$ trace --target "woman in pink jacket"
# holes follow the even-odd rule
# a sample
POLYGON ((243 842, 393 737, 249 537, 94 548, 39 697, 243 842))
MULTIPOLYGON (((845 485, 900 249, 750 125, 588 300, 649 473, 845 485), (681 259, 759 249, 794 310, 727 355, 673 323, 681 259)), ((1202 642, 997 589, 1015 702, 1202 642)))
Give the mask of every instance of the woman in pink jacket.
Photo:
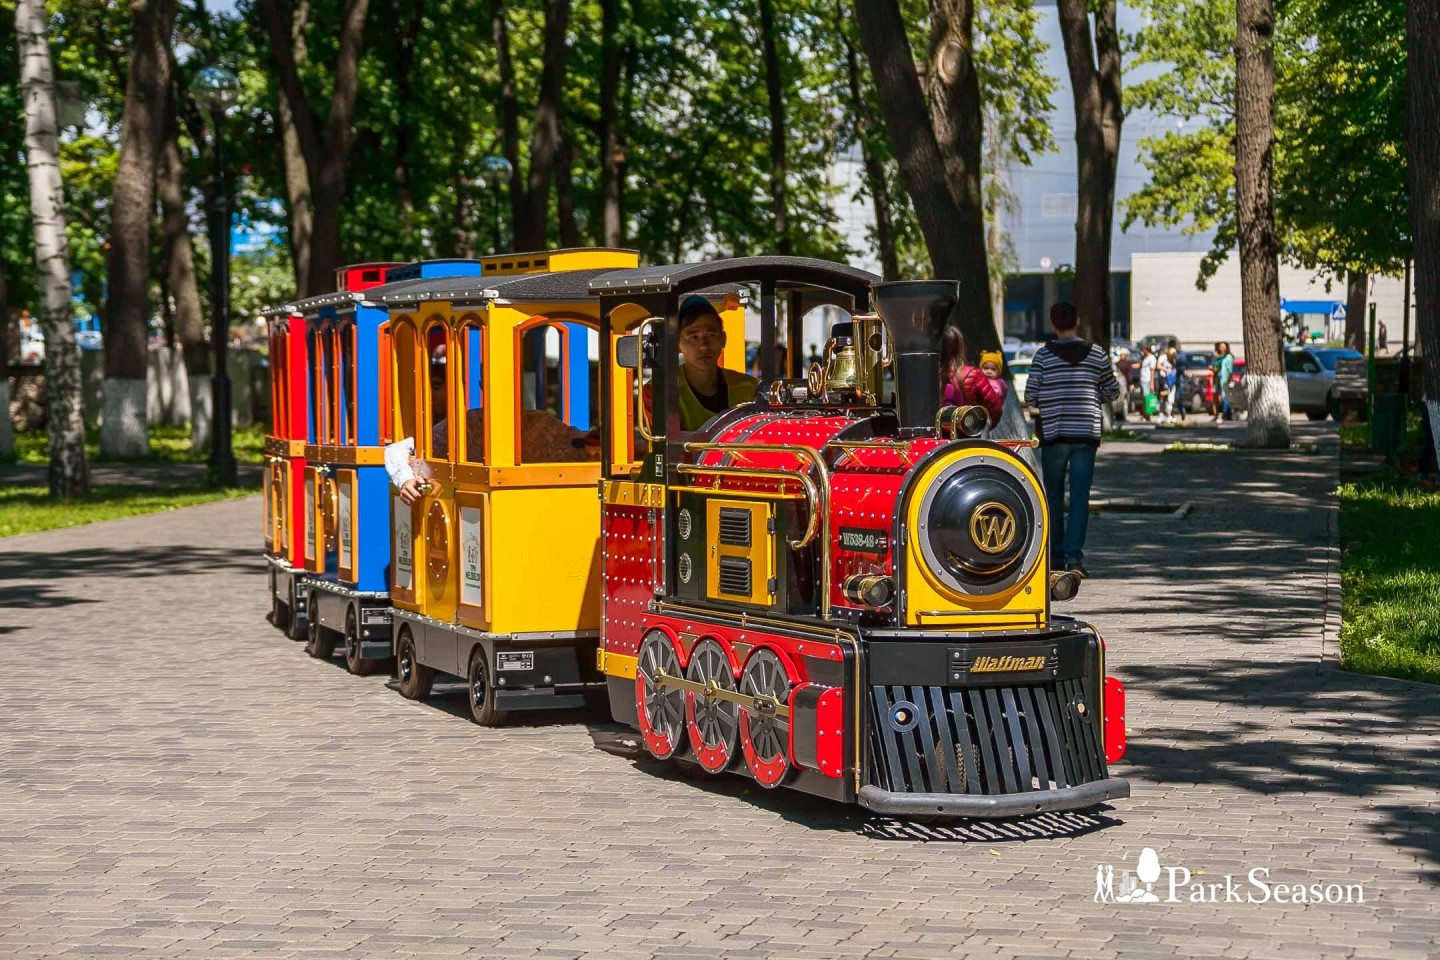
POLYGON ((989 377, 977 367, 965 363, 965 342, 960 330, 953 326, 947 326, 942 337, 941 348, 941 368, 944 404, 953 406, 980 405, 988 411, 991 429, 998 423, 1002 415, 1005 392, 1004 381, 989 377))

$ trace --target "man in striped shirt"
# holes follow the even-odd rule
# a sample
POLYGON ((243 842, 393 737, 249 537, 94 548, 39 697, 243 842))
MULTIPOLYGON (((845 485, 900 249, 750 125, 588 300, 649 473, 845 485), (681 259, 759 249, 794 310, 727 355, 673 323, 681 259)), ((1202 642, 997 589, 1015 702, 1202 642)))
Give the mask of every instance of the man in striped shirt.
POLYGON ((1041 443, 1040 457, 1049 517, 1051 570, 1066 569, 1088 577, 1083 564, 1083 549, 1087 531, 1089 500, 1096 455, 1102 432, 1101 404, 1118 398, 1120 387, 1105 349, 1078 336, 1078 316, 1072 303, 1058 302, 1051 309, 1051 323, 1057 335, 1034 355, 1025 392, 1025 407, 1038 410, 1037 421, 1041 443), (1066 472, 1069 476, 1070 507, 1067 515, 1064 508, 1066 472))

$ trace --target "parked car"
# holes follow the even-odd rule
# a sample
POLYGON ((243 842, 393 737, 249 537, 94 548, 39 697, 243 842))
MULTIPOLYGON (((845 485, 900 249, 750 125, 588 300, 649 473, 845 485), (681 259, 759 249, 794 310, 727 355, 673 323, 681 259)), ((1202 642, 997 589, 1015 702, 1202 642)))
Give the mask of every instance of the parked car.
POLYGON ((1179 400, 1184 409, 1190 412, 1199 413, 1208 411, 1214 397, 1214 371, 1211 365, 1215 359, 1212 351, 1191 351, 1177 354, 1178 365, 1181 375, 1179 400))
POLYGON ((1152 334, 1144 337, 1138 342, 1141 347, 1148 345, 1154 351, 1158 353, 1173 342, 1177 344, 1180 342, 1179 337, 1174 334, 1152 334))
POLYGON ((1009 369, 1013 376, 1013 387, 1018 398, 1023 399, 1031 365, 1032 358, 1009 360, 1008 365, 1009 369))
POLYGON ((1322 420, 1329 416, 1338 416, 1338 409, 1334 394, 1336 362, 1342 359, 1363 359, 1364 355, 1354 349, 1329 347, 1288 348, 1285 353, 1286 380, 1292 412, 1304 412, 1310 420, 1322 420))

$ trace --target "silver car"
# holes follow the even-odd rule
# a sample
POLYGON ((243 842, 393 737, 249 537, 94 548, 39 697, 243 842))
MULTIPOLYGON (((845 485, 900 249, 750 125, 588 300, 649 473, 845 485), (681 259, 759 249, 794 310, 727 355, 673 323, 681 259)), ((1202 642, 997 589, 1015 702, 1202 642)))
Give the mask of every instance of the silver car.
POLYGON ((1288 348, 1285 353, 1285 367, 1291 412, 1304 412, 1310 420, 1324 420, 1328 416, 1336 415, 1337 406, 1334 394, 1336 362, 1343 359, 1363 359, 1364 355, 1352 349, 1331 347, 1288 348))

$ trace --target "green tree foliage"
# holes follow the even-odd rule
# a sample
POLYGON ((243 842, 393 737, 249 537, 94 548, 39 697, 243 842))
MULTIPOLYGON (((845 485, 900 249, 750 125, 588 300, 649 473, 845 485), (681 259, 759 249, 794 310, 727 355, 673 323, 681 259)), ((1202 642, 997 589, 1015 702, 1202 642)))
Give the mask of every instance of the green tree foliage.
MULTIPOLYGON (((1334 274, 1395 272, 1409 249, 1405 185, 1404 0, 1293 0, 1277 6, 1274 189, 1282 258, 1297 265, 1334 274)), ((1136 64, 1160 64, 1164 72, 1126 89, 1127 109, 1146 108, 1184 120, 1184 129, 1141 141, 1151 182, 1124 201, 1125 221, 1178 226, 1190 233, 1216 231, 1212 247, 1203 260, 1198 282, 1203 286, 1236 246, 1234 187, 1234 50, 1236 17, 1234 0, 1147 1, 1142 4, 1151 24, 1132 38, 1136 64)))

